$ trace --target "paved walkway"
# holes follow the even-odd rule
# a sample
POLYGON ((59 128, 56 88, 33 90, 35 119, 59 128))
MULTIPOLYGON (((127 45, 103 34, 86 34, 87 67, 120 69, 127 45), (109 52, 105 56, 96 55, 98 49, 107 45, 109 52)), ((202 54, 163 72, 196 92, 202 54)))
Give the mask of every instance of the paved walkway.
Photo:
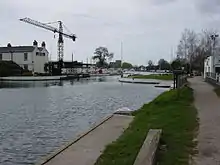
POLYGON ((47 161, 46 165, 94 165, 97 159, 102 153, 102 152, 105 148, 105 146, 116 140, 129 125, 133 118, 132 116, 113 115, 113 117, 112 117, 102 124, 96 128, 91 132, 72 145, 56 156, 48 162, 47 161))
POLYGON ((199 152, 196 158, 195 159, 196 165, 220 165, 220 100, 214 92, 213 90, 213 86, 210 85, 203 81, 204 80, 200 77, 194 77, 196 78, 189 79, 192 88, 194 89, 195 105, 198 110, 198 116, 200 120, 199 132, 198 137, 198 148, 199 152))

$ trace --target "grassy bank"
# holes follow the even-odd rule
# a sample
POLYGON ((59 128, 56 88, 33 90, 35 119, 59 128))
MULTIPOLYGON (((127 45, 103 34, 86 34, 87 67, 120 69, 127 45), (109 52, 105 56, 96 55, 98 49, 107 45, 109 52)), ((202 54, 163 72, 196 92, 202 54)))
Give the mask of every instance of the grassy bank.
POLYGON ((214 90, 214 91, 220 98, 220 87, 216 87, 214 90))
POLYGON ((194 132, 197 125, 196 115, 197 117, 196 109, 192 106, 193 96, 193 92, 190 88, 186 87, 179 91, 179 93, 175 90, 169 91, 162 94, 150 103, 145 105, 138 111, 134 113, 135 117, 133 121, 130 125, 128 129, 120 136, 118 140, 107 146, 104 152, 98 160, 97 159, 96 165, 133 165, 133 164, 141 146, 146 137, 147 132, 151 128, 162 128, 163 132, 161 141, 166 147, 165 151, 160 151, 158 160, 160 165, 172 165, 176 164, 181 165, 188 165, 188 160, 189 154, 192 153, 193 145, 194 132))
POLYGON ((131 76, 130 78, 145 79, 150 79, 165 80, 173 80, 173 75, 171 74, 153 74, 149 75, 143 75, 131 76))

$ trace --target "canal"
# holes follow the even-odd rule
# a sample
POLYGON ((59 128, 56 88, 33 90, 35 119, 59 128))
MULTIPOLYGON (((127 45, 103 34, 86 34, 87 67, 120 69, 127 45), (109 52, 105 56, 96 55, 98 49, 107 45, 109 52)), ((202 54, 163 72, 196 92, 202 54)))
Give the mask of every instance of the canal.
POLYGON ((79 134, 88 129, 95 123, 99 121, 119 108, 123 107, 127 107, 133 110, 137 109, 145 103, 150 101, 164 91, 165 89, 154 88, 153 85, 129 84, 123 84, 118 82, 117 77, 105 77, 101 78, 93 78, 76 81, 66 81, 58 82, 54 81, 48 82, 22 82, 0 83, 0 165, 22 165, 33 164, 37 162, 43 157, 55 150, 67 142, 73 139, 79 134))

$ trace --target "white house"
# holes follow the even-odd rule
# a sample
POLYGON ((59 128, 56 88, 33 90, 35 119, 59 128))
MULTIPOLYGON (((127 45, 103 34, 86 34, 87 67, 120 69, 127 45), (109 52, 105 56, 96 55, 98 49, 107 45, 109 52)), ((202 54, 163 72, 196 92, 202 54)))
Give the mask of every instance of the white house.
POLYGON ((214 78, 220 73, 220 56, 211 56, 207 57, 204 61, 204 78, 206 78, 207 74, 208 74, 214 78))
POLYGON ((214 68, 213 61, 214 63, 213 58, 213 56, 211 56, 207 57, 204 61, 204 78, 206 78, 208 72, 209 73, 213 73, 214 72, 214 68))
POLYGON ((45 42, 42 43, 40 48, 38 45, 37 41, 33 41, 33 46, 11 46, 9 43, 7 47, 0 47, 0 60, 8 61, 12 61, 11 60, 19 65, 23 68, 27 70, 31 71, 34 73, 45 73, 44 68, 45 63, 49 62, 48 61, 48 55, 49 53, 46 48, 45 42))

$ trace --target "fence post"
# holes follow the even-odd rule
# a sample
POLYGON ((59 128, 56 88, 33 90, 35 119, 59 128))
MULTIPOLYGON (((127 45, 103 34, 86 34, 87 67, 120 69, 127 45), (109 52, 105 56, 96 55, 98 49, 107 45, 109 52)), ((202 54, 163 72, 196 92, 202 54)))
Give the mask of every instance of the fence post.
POLYGON ((183 75, 184 74, 183 70, 175 70, 173 71, 174 79, 174 89, 175 89, 178 88, 176 89, 183 87, 181 86, 185 83, 183 79, 184 78, 183 75))

